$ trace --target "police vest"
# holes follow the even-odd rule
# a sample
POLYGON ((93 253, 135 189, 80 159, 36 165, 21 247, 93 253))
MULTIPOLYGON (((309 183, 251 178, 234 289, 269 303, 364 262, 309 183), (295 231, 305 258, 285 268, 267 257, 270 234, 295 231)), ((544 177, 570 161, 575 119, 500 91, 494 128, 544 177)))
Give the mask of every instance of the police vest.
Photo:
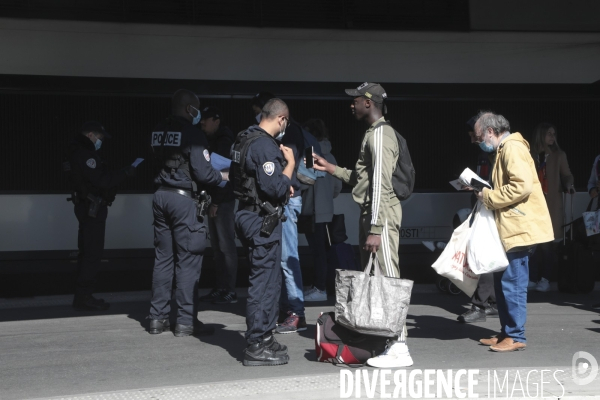
POLYGON ((231 165, 229 178, 233 185, 233 192, 235 196, 240 202, 257 205, 264 201, 269 201, 260 197, 260 188, 257 187, 255 176, 249 176, 246 172, 246 158, 250 144, 261 137, 267 137, 272 140, 278 146, 276 141, 272 136, 261 130, 255 130, 248 134, 243 131, 238 134, 230 152, 232 162, 231 165))
POLYGON ((197 186, 190 174, 190 162, 188 158, 184 157, 183 152, 184 147, 183 144, 184 137, 182 132, 183 128, 182 124, 172 117, 168 117, 165 122, 165 128, 161 131, 153 131, 151 143, 152 148, 161 170, 160 174, 169 174, 173 175, 177 170, 181 170, 190 180, 193 192, 197 192, 197 186))

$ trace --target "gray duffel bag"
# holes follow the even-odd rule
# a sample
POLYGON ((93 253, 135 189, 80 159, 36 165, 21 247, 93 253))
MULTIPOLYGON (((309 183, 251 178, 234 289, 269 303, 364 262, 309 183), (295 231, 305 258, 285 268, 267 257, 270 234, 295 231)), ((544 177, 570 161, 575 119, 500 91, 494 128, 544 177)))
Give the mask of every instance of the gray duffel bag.
POLYGON ((409 280, 382 276, 380 264, 375 254, 370 259, 364 271, 336 270, 336 277, 335 286, 336 292, 335 319, 337 323, 349 329, 363 334, 387 337, 396 337, 401 335, 406 321, 413 283, 413 281, 409 280), (374 275, 370 274, 372 266, 374 271, 374 275))

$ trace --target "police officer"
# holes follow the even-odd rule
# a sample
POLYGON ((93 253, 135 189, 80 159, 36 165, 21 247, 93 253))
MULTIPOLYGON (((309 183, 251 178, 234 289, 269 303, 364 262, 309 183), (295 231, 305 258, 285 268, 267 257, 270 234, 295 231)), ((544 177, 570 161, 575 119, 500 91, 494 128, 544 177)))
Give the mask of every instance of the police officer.
POLYGON ((276 324, 281 286, 281 218, 283 214, 283 207, 289 197, 292 174, 295 166, 295 159, 291 149, 277 143, 274 138, 284 132, 289 122, 289 111, 286 103, 276 97, 266 102, 262 110, 260 124, 252 126, 238 136, 231 153, 232 159, 232 179, 236 196, 239 200, 239 205, 235 220, 237 235, 248 250, 251 267, 249 282, 246 317, 247 329, 245 335, 247 346, 244 352, 243 366, 279 365, 288 363, 287 347, 279 344, 271 333, 276 324))
MULTIPOLYGON (((215 187, 210 190, 211 202, 209 213, 208 224, 211 246, 213 252, 217 278, 215 287, 209 294, 200 297, 200 301, 211 302, 215 304, 228 304, 237 303, 237 295, 235 291, 238 262, 238 257, 235 236, 234 218, 235 212, 235 200, 231 183, 221 187, 215 187)), ((235 139, 233 132, 223 123, 221 111, 215 107, 209 106, 202 110, 201 128, 208 138, 210 156, 216 154, 229 159, 231 148, 235 139)))
POLYGON ((149 318, 150 322, 148 330, 150 334, 159 334, 170 328, 169 318, 173 279, 175 278, 175 298, 177 305, 177 321, 174 331, 176 337, 212 334, 214 330, 205 326, 197 320, 197 290, 203 255, 207 242, 207 229, 205 223, 205 218, 209 203, 204 193, 209 186, 216 185, 227 179, 227 174, 219 172, 211 166, 206 136, 196 126, 201 118, 199 98, 189 90, 179 90, 172 96, 172 115, 156 127, 152 133, 152 148, 160 164, 160 171, 154 182, 159 186, 153 197, 154 231, 155 239, 155 263, 153 273, 152 296, 149 318))
POLYGON ((130 166, 121 170, 109 171, 106 165, 102 161, 98 152, 104 140, 112 137, 99 122, 89 121, 84 124, 69 146, 67 154, 67 160, 63 165, 64 169, 68 174, 73 189, 71 200, 74 204, 74 211, 79 223, 78 236, 78 252, 77 273, 75 294, 72 306, 79 311, 99 311, 108 309, 110 304, 103 300, 93 297, 96 279, 104 246, 105 230, 108 208, 115 199, 117 185, 124 181, 126 177, 134 175, 135 168, 130 166))

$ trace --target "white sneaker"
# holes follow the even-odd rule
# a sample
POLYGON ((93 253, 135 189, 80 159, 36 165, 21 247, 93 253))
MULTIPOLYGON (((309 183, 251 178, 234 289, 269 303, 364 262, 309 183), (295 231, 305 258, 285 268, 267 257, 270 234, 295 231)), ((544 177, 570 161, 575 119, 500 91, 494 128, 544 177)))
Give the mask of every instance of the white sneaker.
POLYGON ((537 282, 529 281, 528 284, 527 288, 528 290, 533 289, 537 286, 538 283, 537 282))
POLYGON ((540 278, 542 279, 538 282, 534 288, 535 291, 544 292, 546 292, 550 290, 550 285, 549 281, 545 278, 540 278))
POLYGON ((413 365, 413 361, 409 353, 408 348, 405 342, 392 342, 386 346, 385 351, 380 355, 367 360, 367 365, 378 368, 395 368, 408 367, 413 365))
POLYGON ((327 301, 327 295, 326 291, 321 291, 315 287, 312 288, 312 289, 305 293, 304 297, 304 301, 306 302, 327 301))

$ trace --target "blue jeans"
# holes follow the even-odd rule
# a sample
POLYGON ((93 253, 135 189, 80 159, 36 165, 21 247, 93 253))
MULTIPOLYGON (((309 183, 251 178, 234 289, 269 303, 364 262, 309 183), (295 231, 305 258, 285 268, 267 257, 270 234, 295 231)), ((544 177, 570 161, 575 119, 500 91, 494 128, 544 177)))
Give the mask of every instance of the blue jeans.
POLYGON ((298 236, 297 223, 302 207, 302 198, 298 196, 289 199, 288 203, 285 207, 284 212, 287 219, 282 225, 282 243, 281 262, 283 281, 280 303, 280 310, 285 311, 291 311, 302 317, 305 315, 304 308, 303 285, 298 252, 298 236))
POLYGON ((526 343, 525 332, 525 326, 527 314, 527 289, 529 277, 529 250, 507 253, 509 264, 506 270, 494 273, 494 281, 497 305, 501 327, 501 335, 512 339, 517 342, 526 343))

